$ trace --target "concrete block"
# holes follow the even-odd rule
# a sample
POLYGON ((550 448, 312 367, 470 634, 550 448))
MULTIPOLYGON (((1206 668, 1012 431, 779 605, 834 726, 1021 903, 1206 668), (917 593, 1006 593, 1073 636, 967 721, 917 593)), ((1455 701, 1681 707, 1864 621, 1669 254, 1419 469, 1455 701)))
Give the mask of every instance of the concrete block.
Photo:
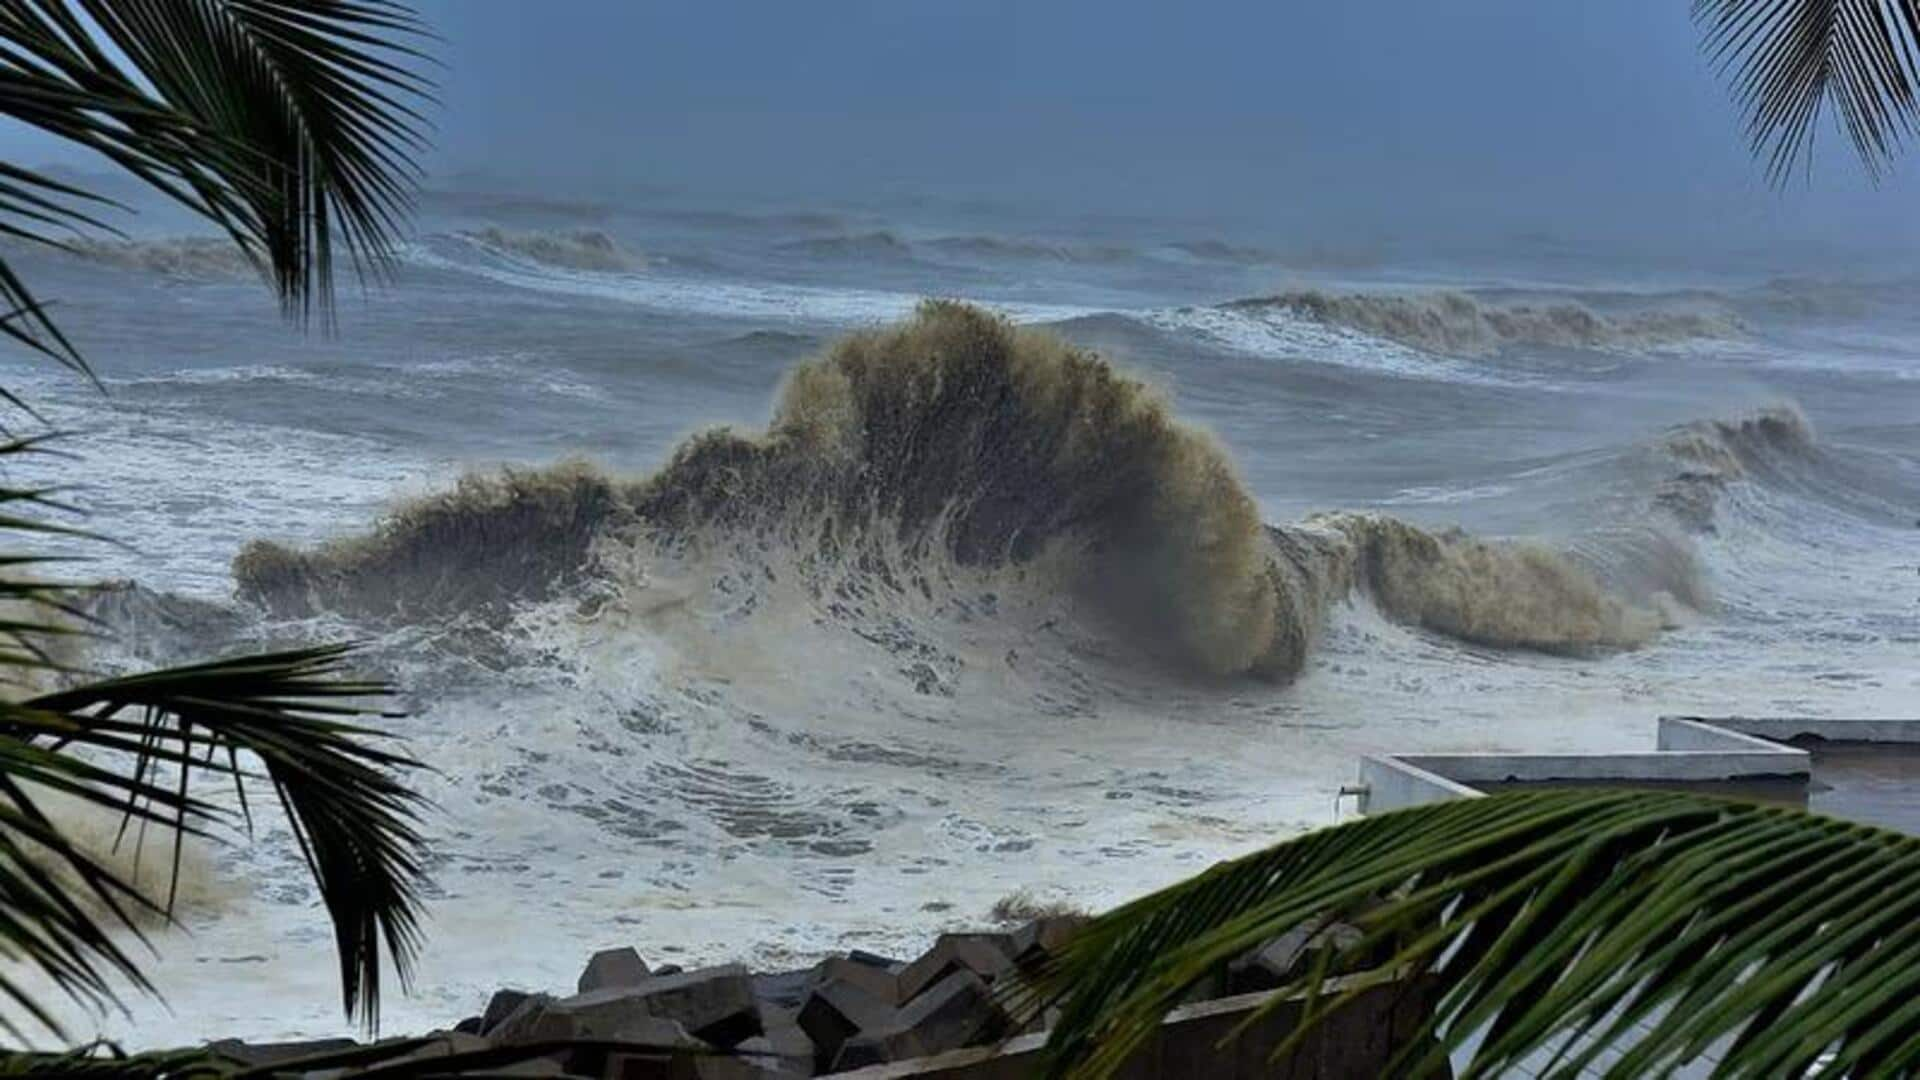
POLYGON ((998 933, 942 934, 931 949, 904 969, 898 976, 899 1000, 906 1003, 958 970, 970 971, 990 983, 1013 968, 1014 948, 1011 935, 998 933))
POLYGON ((582 993, 604 989, 637 986, 649 978, 651 971, 633 947, 622 947, 598 951, 592 956, 577 982, 577 990, 582 993))
POLYGON ((730 1047, 761 1032, 761 1019, 751 977, 744 965, 732 964, 655 978, 623 992, 637 996, 651 1015, 680 1022, 691 1034, 716 1046, 730 1047))
POLYGON ((1017 965, 1024 969, 1043 963, 1062 949, 1078 929, 1088 921, 1086 917, 1075 915, 1063 915, 1038 918, 1021 927, 1010 936, 1011 953, 1017 965))
POLYGON ((554 1058, 540 1057, 487 1068, 484 1075, 491 1077, 521 1077, 536 1078, 557 1077, 562 1078, 571 1076, 563 1062, 554 1058))
POLYGON ((696 1080, 794 1080, 798 1077, 808 1077, 812 1075, 811 1065, 803 1072, 794 1072, 769 1066, 756 1059, 727 1055, 711 1055, 691 1059, 696 1080))
POLYGON ((1342 923, 1323 928, 1299 927, 1267 942, 1236 959, 1229 965, 1226 992, 1236 994, 1276 989, 1286 985, 1305 973, 1313 955, 1324 948, 1347 948, 1359 942, 1365 936, 1356 928, 1342 923))
POLYGON ((841 957, 830 957, 816 968, 818 982, 840 981, 852 984, 868 995, 889 1005, 897 1005, 901 1002, 899 977, 891 970, 841 957))
POLYGON ((820 978, 818 967, 787 971, 755 974, 752 978, 754 994, 760 1002, 764 1020, 768 1011, 797 1011, 820 978))
POLYGON ((487 1050, 493 1045, 490 1040, 474 1035, 454 1031, 431 1033, 431 1042, 404 1056, 379 1063, 378 1067, 383 1068, 405 1064, 413 1066, 424 1072, 430 1072, 434 1067, 428 1063, 436 1059, 445 1058, 453 1055, 487 1050))
POLYGON ((576 1039, 605 1039, 645 1043, 666 1047, 703 1047, 707 1044, 690 1034, 681 1022, 653 1014, 643 988, 611 988, 556 1000, 543 995, 528 999, 490 1034, 492 1041, 504 1045, 522 1045, 530 1043, 576 1039))
MULTIPOLYGON (((516 1011, 528 1000, 536 995, 513 989, 503 989, 495 992, 483 1011, 480 1021, 479 1034, 487 1035, 500 1026, 505 1019, 516 1011)), ((547 995, 537 995, 543 998, 547 995)))
POLYGON ((970 970, 955 971, 900 1010, 894 1022, 882 1028, 865 1030, 845 1043, 836 1055, 834 1066, 836 1071, 941 1053, 992 1037, 998 1030, 1003 1017, 985 980, 970 970))
POLYGON ((621 1052, 605 1055, 605 1060, 594 1067, 588 1062, 579 1062, 568 1071, 576 1075, 601 1077, 605 1080, 701 1080, 697 1064, 699 1057, 693 1054, 665 1052, 658 1054, 621 1052))
POLYGON ((549 1007, 547 1015, 564 1017, 573 1023, 572 1031, 562 1039, 608 1039, 657 1048, 655 1053, 609 1053, 601 1049, 575 1048, 557 1056, 569 1074, 584 1076, 659 1077, 675 1080, 692 1080, 692 1059, 713 1049, 709 1044, 689 1034, 680 1022, 633 1012, 634 999, 614 997, 631 991, 616 989, 565 999, 549 1007), (582 997, 599 999, 582 1002, 582 997))
POLYGON ((351 1050, 360 1045, 352 1039, 335 1038, 317 1040, 270 1043, 247 1043, 237 1039, 223 1039, 208 1044, 207 1049, 237 1063, 250 1067, 270 1066, 309 1057, 351 1050))
POLYGON ((789 1020, 768 1020, 762 1035, 745 1040, 734 1048, 735 1054, 779 1076, 812 1076, 816 1067, 814 1044, 797 1022, 789 1020))
MULTIPOLYGON (((1302 1003, 1290 1000, 1235 1039, 1226 1040, 1256 1010, 1272 1002, 1272 993, 1251 994, 1181 1006, 1171 1012, 1153 1037, 1113 1075, 1115 1080, 1366 1080, 1391 1075, 1385 1068, 1393 1050, 1406 1042, 1430 1014, 1432 995, 1423 987, 1389 984, 1363 990, 1342 1023, 1309 1037, 1295 1052, 1275 1062, 1269 1056, 1295 1025, 1302 1003)), ((977 1046, 862 1068, 843 1075, 846 1080, 1025 1080, 1037 1074, 1043 1062, 1045 1035, 1016 1036, 1002 1044, 977 1046)), ((1445 1069, 1435 1075, 1406 1080, 1448 1080, 1445 1069)), ((1330 989, 1337 993, 1348 986, 1337 979, 1330 989)))
POLYGON ((797 1015, 797 1025, 813 1045, 815 1068, 824 1071, 830 1067, 843 1044, 863 1031, 884 1027, 896 1019, 896 1010, 887 1003, 874 998, 850 982, 829 982, 818 985, 809 996, 797 1015))

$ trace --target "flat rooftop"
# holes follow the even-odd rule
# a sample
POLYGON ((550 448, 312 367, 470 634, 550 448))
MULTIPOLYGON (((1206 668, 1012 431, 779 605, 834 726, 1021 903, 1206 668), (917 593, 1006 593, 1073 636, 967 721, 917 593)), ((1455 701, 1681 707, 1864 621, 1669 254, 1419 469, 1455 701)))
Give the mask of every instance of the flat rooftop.
POLYGON ((1801 806, 1830 815, 1920 835, 1920 720, 1668 716, 1660 718, 1655 748, 1647 751, 1593 754, 1542 754, 1508 753, 1370 755, 1362 760, 1359 790, 1362 812, 1378 812, 1422 803, 1537 787, 1637 787, 1738 796, 1801 806))

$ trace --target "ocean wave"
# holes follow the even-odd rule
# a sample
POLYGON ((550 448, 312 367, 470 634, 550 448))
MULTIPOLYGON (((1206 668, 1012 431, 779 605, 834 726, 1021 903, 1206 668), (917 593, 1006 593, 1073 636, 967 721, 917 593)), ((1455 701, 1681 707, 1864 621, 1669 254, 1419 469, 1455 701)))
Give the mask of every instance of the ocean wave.
POLYGON ((585 222, 606 221, 614 213, 611 205, 605 202, 454 188, 430 188, 421 192, 422 207, 441 212, 464 214, 492 220, 533 218, 585 222))
POLYGON ((578 229, 547 231, 514 231, 490 227, 454 233, 457 238, 495 253, 523 259, 546 266, 562 269, 598 272, 627 272, 644 267, 646 259, 622 249, 614 239, 605 232, 594 229, 578 229))
POLYGON ((1737 321, 1724 313, 1706 310, 1646 310, 1619 315, 1602 314, 1578 302, 1500 305, 1485 303, 1466 293, 1454 291, 1395 293, 1335 293, 1304 289, 1265 297, 1232 301, 1220 306, 1227 311, 1257 314, 1279 313, 1328 326, 1357 331, 1426 352, 1444 355, 1485 355, 1513 345, 1595 349, 1642 349, 1699 340, 1738 337, 1742 329, 1737 321))
POLYGON ((1252 355, 1335 365, 1404 378, 1487 384, 1509 383, 1511 376, 1465 358, 1433 353, 1356 329, 1303 318, 1280 308, 1223 305, 1160 309, 1134 313, 1128 317, 1161 332, 1252 355))
POLYGON ((815 258, 856 259, 893 259, 909 257, 912 253, 912 245, 894 233, 883 229, 870 232, 851 234, 844 233, 785 242, 778 245, 779 250, 815 258))
POLYGON ((1134 646, 1185 671, 1289 679, 1301 672, 1332 602, 1361 591, 1392 617, 1476 643, 1564 652, 1635 646, 1659 624, 1606 593, 1591 575, 1545 548, 1427 532, 1389 518, 1346 514, 1270 530, 1223 449, 1203 431, 1180 421, 1161 394, 1090 352, 960 303, 928 302, 906 323, 853 335, 791 371, 765 431, 712 430, 689 439, 657 473, 631 480, 578 464, 465 479, 450 491, 401 505, 369 533, 301 551, 258 540, 242 550, 233 567, 242 597, 288 617, 324 611, 412 619, 576 593, 591 606, 640 562, 697 556, 730 566, 715 583, 734 594, 794 576, 828 619, 873 609, 879 598, 931 594, 942 579, 968 574, 1070 597, 1134 646))
POLYGON ((1801 411, 1790 404, 1777 404, 1731 419, 1712 419, 1696 421, 1674 428, 1664 437, 1663 446, 1673 457, 1710 471, 1725 480, 1746 479, 1755 468, 1763 469, 1783 456, 1804 459, 1811 454, 1816 443, 1812 425, 1801 411))
POLYGON ((66 251, 73 256, 93 263, 175 279, 202 281, 235 280, 258 276, 259 270, 243 249, 228 237, 200 236, 181 236, 134 240, 75 239, 66 243, 66 251))
POLYGON ((1866 315, 1878 304, 1893 302, 1910 303, 1917 290, 1914 282, 1845 282, 1803 278, 1776 278, 1739 294, 1737 300, 1765 314, 1793 318, 1856 318, 1866 315))
MULTIPOLYGON (((410 247, 406 257, 418 267, 479 276, 508 286, 561 295, 594 297, 667 312, 794 324, 858 325, 901 318, 911 313, 922 296, 916 292, 800 285, 771 281, 720 280, 662 272, 642 274, 612 274, 537 265, 530 260, 506 258, 475 259, 432 243, 410 247)), ((1090 314, 1089 308, 1063 305, 995 302, 986 305, 1021 322, 1055 322, 1090 314)))
POLYGON ((1694 287, 1642 290, 1588 288, 1557 290, 1546 294, 1530 290, 1474 290, 1483 299, 1491 295, 1505 300, 1509 294, 1530 298, 1549 295, 1607 310, 1622 307, 1704 308, 1717 311, 1732 311, 1757 318, 1822 319, 1847 319, 1867 316, 1877 308, 1897 305, 1909 307, 1920 287, 1920 280, 1899 277, 1840 279, 1801 277, 1779 277, 1751 286, 1694 287))
POLYGON ((1820 443, 1809 420, 1792 404, 1776 404, 1727 419, 1700 420, 1675 427, 1662 435, 1658 450, 1678 467, 1657 492, 1656 504, 1694 532, 1717 533, 1727 503, 1745 501, 1750 492, 1762 492, 1776 507, 1789 506, 1803 519, 1814 506, 1858 522, 1903 528, 1913 522, 1913 490, 1904 462, 1878 454, 1838 453, 1820 443))
POLYGON ((1699 420, 1673 428, 1660 440, 1660 450, 1680 467, 1658 486, 1653 504, 1693 533, 1717 533, 1717 517, 1730 485, 1753 477, 1756 469, 1764 476, 1776 475, 1783 457, 1806 461, 1811 457, 1814 443, 1813 429, 1803 414, 1790 405, 1774 405, 1732 420, 1718 419, 1699 420))
POLYGON ((1593 573, 1562 552, 1536 542, 1479 539, 1455 528, 1434 532, 1382 515, 1339 513, 1312 517, 1307 524, 1336 532, 1352 546, 1345 558, 1355 581, 1389 617, 1477 645, 1573 654, 1638 647, 1653 638, 1665 625, 1656 609, 1636 605, 1607 590, 1593 573))
POLYGON ((926 247, 948 254, 979 258, 1044 261, 1079 264, 1103 264, 1123 262, 1135 257, 1137 253, 1133 249, 1116 245, 1092 245, 1060 244, 988 235, 957 235, 932 239, 925 242, 926 247))
POLYGON ((1209 238, 1186 241, 1176 241, 1166 246, 1190 257, 1212 261, 1249 265, 1274 261, 1273 253, 1257 248, 1235 245, 1216 239, 1209 238))

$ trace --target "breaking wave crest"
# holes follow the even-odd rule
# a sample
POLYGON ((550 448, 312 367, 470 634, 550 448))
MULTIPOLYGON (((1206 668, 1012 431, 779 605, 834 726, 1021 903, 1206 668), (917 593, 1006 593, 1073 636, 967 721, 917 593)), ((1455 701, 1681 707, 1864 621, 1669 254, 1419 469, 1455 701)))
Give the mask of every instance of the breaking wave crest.
POLYGON ((1776 478, 1783 463, 1808 461, 1814 450, 1814 432, 1804 415, 1790 405, 1773 405, 1732 420, 1714 419, 1696 421, 1673 428, 1661 439, 1660 450, 1681 467, 1658 488, 1654 503, 1691 531, 1709 533, 1716 531, 1715 516, 1727 487, 1738 480, 1776 478))
POLYGON ((460 239, 499 254, 520 258, 554 268, 600 272, 623 272, 642 268, 645 260, 622 249, 613 238, 603 231, 588 228, 553 231, 514 231, 490 227, 456 233, 460 239))
POLYGON ((1429 532, 1388 516, 1345 514, 1318 515, 1308 523, 1338 532, 1352 548, 1349 560, 1355 580, 1388 616, 1474 644, 1576 654, 1597 650, 1631 648, 1646 643, 1663 628, 1663 619, 1652 609, 1635 606, 1607 591, 1592 573, 1562 553, 1533 542, 1482 540, 1455 529, 1429 532))
POLYGON ((1602 314, 1582 304, 1567 302, 1504 305, 1485 303, 1466 293, 1449 291, 1417 293, 1337 293, 1303 290, 1225 303, 1224 309, 1246 313, 1281 312, 1323 324, 1354 330, 1428 352, 1447 354, 1484 354, 1515 345, 1592 349, 1657 347, 1699 339, 1738 337, 1740 324, 1725 314, 1691 310, 1653 310, 1621 315, 1602 314))
POLYGON ((799 571, 818 606, 832 614, 856 592, 928 593, 950 570, 1003 575, 1007 585, 1064 593, 1149 652, 1190 671, 1287 679, 1301 671, 1330 604, 1360 590, 1392 617, 1477 643, 1565 652, 1633 646, 1654 633, 1658 621, 1612 597, 1580 566, 1543 548, 1426 532, 1387 517, 1336 514, 1270 530, 1218 442, 1176 418, 1163 395, 1086 350, 959 303, 928 302, 906 323, 852 336, 791 370, 765 431, 712 430, 691 438, 652 476, 623 480, 579 464, 466 479, 452 490, 402 505, 368 534, 301 552, 258 540, 240 553, 234 569, 243 596, 289 616, 326 610, 403 618, 499 606, 613 579, 623 558, 722 555, 737 584, 799 571))
POLYGON ((1788 405, 1772 405, 1732 420, 1702 420, 1683 425, 1668 433, 1664 445, 1673 456, 1709 470, 1728 480, 1743 478, 1781 456, 1806 457, 1814 447, 1814 434, 1810 423, 1798 409, 1788 405))

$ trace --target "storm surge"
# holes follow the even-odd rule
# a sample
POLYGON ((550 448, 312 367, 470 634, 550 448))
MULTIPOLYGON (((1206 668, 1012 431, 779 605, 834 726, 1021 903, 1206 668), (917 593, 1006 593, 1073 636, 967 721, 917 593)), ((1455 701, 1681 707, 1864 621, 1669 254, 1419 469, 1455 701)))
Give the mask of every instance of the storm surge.
POLYGON ((636 558, 723 558, 736 584, 797 573, 817 606, 830 613, 852 596, 927 594, 958 571, 1017 588, 1055 591, 1149 654, 1196 673, 1290 679, 1302 670, 1331 603, 1357 593, 1373 599, 1388 616, 1476 643, 1564 652, 1638 645, 1658 623, 1609 594, 1578 565, 1544 548, 1428 531, 1373 515, 1324 515, 1295 526, 1268 528, 1222 447, 1203 430, 1178 420, 1164 395, 1091 352, 962 304, 930 301, 902 325, 853 335, 790 371, 765 430, 715 429, 689 438, 657 473, 622 479, 581 464, 466 479, 450 491, 400 505, 369 533, 301 551, 257 540, 234 563, 242 595, 285 616, 327 611, 412 620, 595 589, 636 558))
POLYGON ((1447 354, 1481 354, 1512 346, 1579 348, 1648 348, 1694 340, 1738 337, 1740 325, 1726 313, 1710 310, 1658 309, 1606 315, 1580 303, 1565 301, 1517 304, 1485 303, 1469 294, 1456 291, 1347 293, 1301 290, 1265 297, 1233 301, 1221 306, 1226 310, 1250 314, 1277 312, 1390 340, 1423 351, 1447 354))

